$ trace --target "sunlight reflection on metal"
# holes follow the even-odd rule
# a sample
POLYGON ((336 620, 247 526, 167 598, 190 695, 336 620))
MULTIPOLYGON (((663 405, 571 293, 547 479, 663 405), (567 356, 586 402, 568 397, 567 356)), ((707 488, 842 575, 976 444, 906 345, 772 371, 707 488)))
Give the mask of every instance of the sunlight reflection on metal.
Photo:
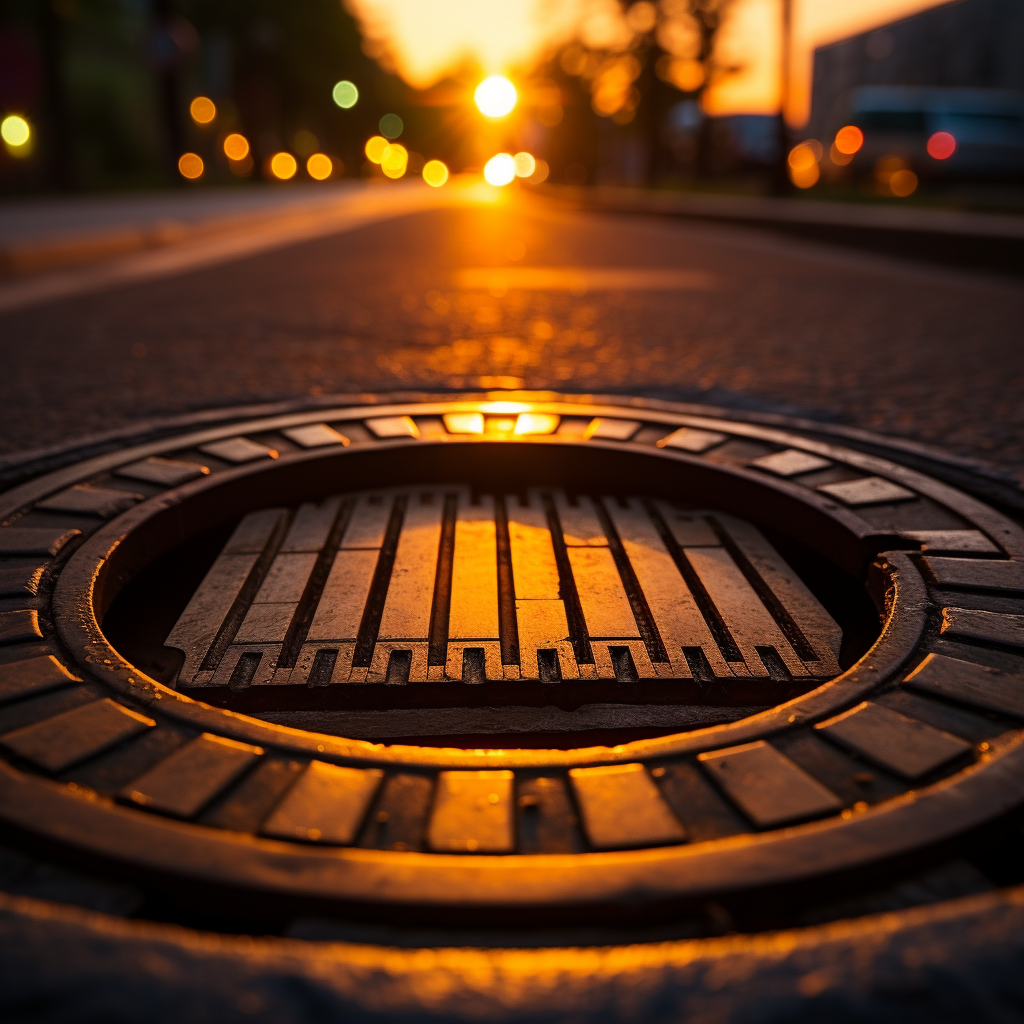
POLYGON ((443 416, 445 427, 450 434, 482 434, 484 430, 484 415, 479 412, 463 412, 459 413, 448 413, 443 416))
POLYGON ((514 431, 514 435, 527 435, 550 434, 556 430, 560 421, 560 417, 556 415, 537 413, 523 413, 518 417, 514 431))

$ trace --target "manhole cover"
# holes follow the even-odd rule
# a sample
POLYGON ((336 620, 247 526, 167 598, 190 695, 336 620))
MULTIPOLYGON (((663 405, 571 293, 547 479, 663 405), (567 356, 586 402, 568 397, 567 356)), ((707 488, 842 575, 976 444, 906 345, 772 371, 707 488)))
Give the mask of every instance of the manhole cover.
POLYGON ((186 432, 102 455, 33 478, 3 496, 0 818, 39 841, 161 884, 279 908, 507 924, 604 918, 848 875, 934 847, 995 818, 1024 798, 1023 620, 1010 597, 1024 591, 1024 535, 1008 518, 944 483, 873 456, 750 423, 567 400, 520 403, 433 401, 306 412, 186 432))

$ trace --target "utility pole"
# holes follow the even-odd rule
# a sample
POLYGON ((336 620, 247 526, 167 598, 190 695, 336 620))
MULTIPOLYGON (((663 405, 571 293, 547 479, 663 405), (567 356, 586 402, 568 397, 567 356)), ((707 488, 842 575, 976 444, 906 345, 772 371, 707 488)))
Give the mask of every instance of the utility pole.
POLYGON ((51 188, 64 190, 73 188, 76 182, 74 159, 74 146, 65 77, 65 35, 64 18, 55 8, 53 0, 38 0, 37 17, 44 78, 44 107, 46 120, 42 137, 47 174, 51 188))
POLYGON ((780 6, 779 98, 779 111, 777 121, 777 139, 778 153, 773 180, 773 192, 777 195, 782 195, 789 191, 789 180, 787 166, 787 160, 789 149, 789 133, 786 118, 786 113, 790 98, 792 34, 792 0, 779 0, 780 6))

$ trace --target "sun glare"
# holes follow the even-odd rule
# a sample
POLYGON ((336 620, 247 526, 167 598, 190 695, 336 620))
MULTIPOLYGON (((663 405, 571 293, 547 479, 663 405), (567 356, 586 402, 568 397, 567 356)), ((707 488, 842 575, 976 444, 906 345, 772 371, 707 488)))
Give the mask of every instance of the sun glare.
POLYGON ((474 97, 477 107, 485 116, 493 118, 501 118, 510 113, 517 103, 517 95, 515 87, 506 77, 494 75, 487 78, 479 84, 475 92, 474 97))
POLYGON ((490 159, 484 167, 484 178, 490 185, 501 186, 507 185, 513 181, 516 175, 515 159, 509 153, 500 153, 490 159))

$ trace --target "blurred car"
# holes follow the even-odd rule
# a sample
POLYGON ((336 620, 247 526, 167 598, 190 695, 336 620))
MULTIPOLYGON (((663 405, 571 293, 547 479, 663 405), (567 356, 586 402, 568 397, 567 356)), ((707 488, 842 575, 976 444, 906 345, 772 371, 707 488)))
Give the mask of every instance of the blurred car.
POLYGON ((1012 179, 1024 180, 1024 93, 993 89, 884 86, 859 88, 851 94, 851 122, 863 131, 864 142, 854 161, 855 170, 869 170, 886 158, 900 158, 922 177, 1012 179))

